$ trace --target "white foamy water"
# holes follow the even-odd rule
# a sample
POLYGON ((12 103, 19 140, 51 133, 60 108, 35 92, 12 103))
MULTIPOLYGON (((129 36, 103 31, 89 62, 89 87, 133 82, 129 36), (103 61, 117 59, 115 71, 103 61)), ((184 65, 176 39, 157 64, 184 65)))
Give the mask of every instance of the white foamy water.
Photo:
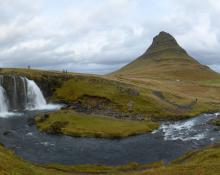
POLYGON ((28 100, 27 107, 25 107, 29 110, 39 109, 43 109, 46 105, 46 101, 40 89, 33 80, 30 80, 26 79, 27 83, 27 102, 28 100))
POLYGON ((5 92, 4 88, 0 85, 0 114, 3 113, 9 112, 8 111, 8 102, 5 92))
POLYGON ((0 117, 4 117, 7 118, 7 117, 19 115, 19 113, 14 113, 14 111, 18 111, 17 106, 18 108, 22 105, 19 106, 18 103, 20 104, 24 104, 23 109, 24 110, 55 110, 59 109, 63 106, 62 105, 54 104, 47 104, 47 103, 40 88, 38 86, 33 80, 30 80, 25 77, 17 77, 13 76, 12 78, 13 82, 11 85, 13 90, 13 97, 8 98, 7 95, 8 89, 3 89, 5 88, 3 87, 8 88, 4 83, 4 76, 0 76, 0 117), (17 88, 17 82, 21 81, 23 85, 21 89, 17 88), (21 97, 20 93, 21 95, 22 93, 22 99, 21 97))
POLYGON ((52 110, 59 109, 63 106, 62 105, 56 104, 47 104, 47 103, 44 97, 42 92, 35 82, 32 80, 26 79, 27 83, 27 101, 28 101, 26 109, 29 110, 52 110))
POLYGON ((31 111, 36 110, 50 110, 48 111, 53 110, 57 110, 62 109, 60 108, 64 105, 58 104, 49 104, 51 103, 43 105, 36 107, 38 108, 28 108, 26 109, 31 111))
POLYGON ((0 118, 7 118, 17 116, 22 116, 23 114, 24 113, 14 112, 3 112, 1 113, 0 114, 0 118))
MULTIPOLYGON (((205 114, 203 115, 208 117, 199 118, 187 119, 189 120, 174 122, 169 123, 167 122, 162 124, 159 129, 153 132, 153 134, 155 134, 159 132, 163 134, 164 140, 180 140, 184 141, 195 140, 200 140, 206 138, 207 134, 209 130, 208 128, 207 122, 210 118, 211 117, 207 114, 205 114), (206 125, 207 127, 203 127, 206 125)), ((213 115, 214 118, 217 115, 213 115)))
POLYGON ((8 100, 6 95, 5 92, 4 88, 0 85, 0 116, 1 118, 5 118, 13 116, 20 115, 19 113, 8 112, 8 100))

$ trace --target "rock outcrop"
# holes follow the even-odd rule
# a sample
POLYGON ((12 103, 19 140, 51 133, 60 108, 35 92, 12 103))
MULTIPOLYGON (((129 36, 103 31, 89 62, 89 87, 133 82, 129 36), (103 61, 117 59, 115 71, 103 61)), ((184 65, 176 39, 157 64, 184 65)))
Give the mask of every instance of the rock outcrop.
POLYGON ((179 46, 179 45, 174 37, 168 33, 162 31, 162 32, 159 33, 159 35, 155 36, 151 45, 147 50, 145 53, 145 55, 149 56, 153 54, 167 50, 172 50, 174 52, 178 54, 179 53, 187 54, 185 50, 179 46))

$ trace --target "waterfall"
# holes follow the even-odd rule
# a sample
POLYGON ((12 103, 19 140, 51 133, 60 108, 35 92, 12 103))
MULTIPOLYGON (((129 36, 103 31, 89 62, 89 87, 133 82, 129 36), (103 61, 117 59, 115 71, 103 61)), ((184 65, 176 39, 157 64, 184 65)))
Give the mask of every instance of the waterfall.
POLYGON ((45 99, 40 89, 33 80, 28 80, 26 77, 27 87, 27 104, 26 108, 29 109, 41 109, 45 108, 45 107, 47 104, 45 99))
POLYGON ((16 105, 18 96, 17 95, 17 83, 16 78, 17 77, 13 76, 13 102, 15 107, 16 105))
POLYGON ((8 111, 8 103, 4 88, 1 86, 3 83, 3 76, 0 76, 0 114, 3 113, 9 112, 8 111))
POLYGON ((26 105, 28 101, 27 96, 27 78, 21 77, 20 77, 22 81, 23 91, 24 98, 24 102, 26 105))
POLYGON ((8 104, 7 97, 6 97, 4 88, 0 85, 0 113, 4 113, 8 112, 8 104))
POLYGON ((59 105, 49 104, 48 105, 42 93, 40 88, 38 86, 34 81, 22 76, 0 75, 0 116, 1 116, 5 117, 6 115, 13 114, 14 111, 35 110, 44 110, 42 109, 51 110, 58 109, 62 106, 59 105))

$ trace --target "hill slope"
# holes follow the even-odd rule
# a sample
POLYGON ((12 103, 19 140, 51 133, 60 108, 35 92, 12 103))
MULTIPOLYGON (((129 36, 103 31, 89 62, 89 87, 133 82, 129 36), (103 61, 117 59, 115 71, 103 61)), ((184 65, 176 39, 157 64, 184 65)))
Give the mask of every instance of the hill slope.
POLYGON ((111 74, 117 76, 136 77, 140 78, 141 77, 159 78, 166 79, 195 80, 214 79, 219 78, 219 74, 213 71, 206 66, 202 65, 193 58, 182 48, 179 45, 173 36, 165 32, 160 32, 156 37, 155 36, 151 45, 144 54, 129 64, 117 71, 111 74))
POLYGON ((127 83, 140 88, 144 91, 147 90, 146 95, 158 99, 158 107, 162 104, 170 105, 176 109, 172 110, 168 106, 167 111, 172 113, 181 114, 186 116, 190 113, 197 114, 202 111, 212 111, 219 110, 220 102, 220 75, 207 67, 201 64, 193 58, 179 45, 173 36, 165 32, 160 32, 153 40, 151 45, 144 54, 129 64, 114 72, 105 77, 126 83, 127 83))

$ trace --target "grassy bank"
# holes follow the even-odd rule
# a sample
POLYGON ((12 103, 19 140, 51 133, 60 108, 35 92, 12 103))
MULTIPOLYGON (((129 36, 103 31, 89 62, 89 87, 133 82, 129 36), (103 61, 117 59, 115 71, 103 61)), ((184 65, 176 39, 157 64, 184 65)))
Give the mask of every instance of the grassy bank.
POLYGON ((181 157, 174 161, 170 165, 158 168, 159 169, 153 169, 139 174, 144 175, 180 175, 219 175, 220 169, 220 144, 213 146, 204 149, 190 152, 181 157))
POLYGON ((158 127, 158 124, 151 121, 142 121, 122 120, 101 116, 88 115, 80 113, 77 113, 71 110, 60 110, 62 111, 55 112, 41 116, 36 117, 35 120, 38 128, 43 131, 54 134, 63 134, 72 136, 85 137, 90 137, 111 138, 121 138, 144 133, 152 131, 158 127))
POLYGON ((15 155, 14 154, 12 151, 7 150, 1 146, 0 147, 0 174, 3 175, 54 175, 58 174, 61 175, 65 175, 66 173, 61 172, 63 171, 58 171, 54 169, 50 169, 35 165, 23 160, 15 155))
POLYGON ((91 165, 84 165, 68 166, 56 164, 46 165, 36 165, 22 159, 18 157, 11 151, 7 150, 0 145, 0 174, 5 175, 68 175, 72 174, 73 175, 90 174, 122 175, 178 175, 219 175, 220 169, 220 145, 216 145, 205 149, 196 151, 190 152, 179 158, 172 163, 168 165, 164 165, 162 162, 158 162, 144 165, 144 164, 131 163, 127 165, 117 166, 91 165))

